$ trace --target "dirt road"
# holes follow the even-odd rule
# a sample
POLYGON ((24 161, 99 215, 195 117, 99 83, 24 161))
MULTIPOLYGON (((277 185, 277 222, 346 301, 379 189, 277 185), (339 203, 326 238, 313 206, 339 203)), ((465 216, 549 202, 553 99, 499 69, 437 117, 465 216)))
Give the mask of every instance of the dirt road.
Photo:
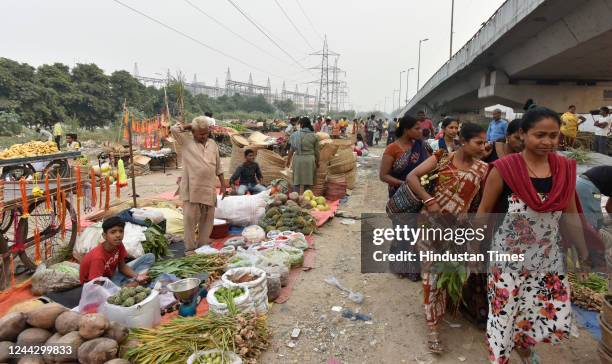
MULTIPOLYGON (((284 304, 273 305, 269 317, 269 325, 273 335, 271 347, 259 361, 266 364, 307 363, 327 363, 331 357, 343 364, 364 363, 487 363, 484 331, 479 330, 460 316, 447 316, 446 321, 442 326, 442 338, 447 349, 446 353, 440 356, 429 355, 427 348, 421 284, 398 278, 391 274, 360 274, 360 222, 350 225, 343 225, 340 218, 335 218, 321 229, 321 234, 315 237, 315 246, 317 250, 315 270, 301 273, 289 301, 284 304), (364 294, 366 299, 359 305, 351 302, 336 288, 324 283, 324 278, 336 276, 343 285, 364 294), (370 315, 374 318, 370 324, 343 318, 340 313, 332 311, 332 306, 339 306, 370 315), (294 348, 287 347, 293 327, 301 328, 301 333, 294 348)), ((386 187, 378 178, 379 157, 360 165, 357 187, 347 203, 339 208, 355 216, 365 212, 383 212, 386 201, 386 187)), ((600 362, 596 353, 597 343, 587 331, 580 329, 577 338, 573 337, 561 346, 539 345, 536 350, 544 363, 595 363, 600 362)), ((165 176, 160 173, 139 177, 137 183, 139 194, 143 197, 156 195, 176 188, 176 178, 181 172, 177 170, 169 170, 165 176)), ((383 149, 373 148, 372 152, 382 156, 383 149)), ((520 362, 515 355, 511 362, 520 362)))
MULTIPOLYGON (((360 274, 360 222, 350 225, 343 225, 340 218, 335 218, 321 229, 321 234, 314 239, 317 252, 315 269, 301 274, 289 301, 281 305, 274 305, 269 316, 269 323, 273 336, 272 346, 261 359, 261 363, 326 363, 331 357, 342 363, 487 363, 487 354, 484 331, 479 330, 460 316, 447 316, 446 321, 442 326, 442 336, 448 351, 439 357, 429 354, 427 348, 421 284, 398 278, 391 274, 360 274), (351 302, 336 288, 324 283, 324 278, 336 276, 343 285, 364 294, 366 299, 360 305, 351 302), (331 310, 334 305, 371 315, 373 319, 371 324, 343 318, 340 313, 331 310), (294 348, 287 347, 293 327, 301 328, 301 333, 294 348)), ((339 209, 357 215, 363 212, 383 212, 386 201, 386 185, 379 181, 377 175, 379 159, 373 159, 360 167, 357 186, 347 204, 339 209)), ((594 363, 599 361, 596 351, 597 343, 587 331, 580 329, 577 335, 560 346, 540 345, 536 349, 543 363, 594 363)), ((375 154, 382 155, 382 149, 373 148, 375 154)), ((519 362, 515 356, 511 362, 519 362)))

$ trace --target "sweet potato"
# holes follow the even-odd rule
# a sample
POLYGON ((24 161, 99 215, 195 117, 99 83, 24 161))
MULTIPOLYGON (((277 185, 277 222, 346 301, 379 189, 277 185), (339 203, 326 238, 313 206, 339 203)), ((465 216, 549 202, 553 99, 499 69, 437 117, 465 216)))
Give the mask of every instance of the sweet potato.
POLYGON ((114 359, 107 362, 104 364, 130 364, 130 362, 124 359, 118 358, 119 359, 114 359))
POLYGON ((45 364, 45 362, 42 357, 43 356, 28 356, 20 358, 17 364, 45 364))
POLYGON ((53 357, 55 362, 57 363, 76 362, 77 360, 79 347, 83 344, 84 340, 80 335, 78 331, 73 331, 63 336, 53 344, 66 347, 66 351, 68 351, 67 347, 70 346, 71 350, 70 354, 66 353, 65 355, 54 355, 53 357))
POLYGON ((117 342, 111 339, 105 338, 98 338, 87 341, 80 346, 78 352, 78 357, 79 363, 86 364, 103 364, 110 360, 117 358, 118 348, 117 342))
POLYGON ((27 323, 34 327, 48 330, 54 328, 56 319, 59 315, 67 310, 67 308, 60 304, 54 303, 49 303, 42 306, 34 310, 27 313, 27 323))
POLYGON ((120 344, 126 340, 129 334, 128 328, 112 320, 109 327, 105 332, 103 336, 112 339, 116 341, 120 344))
POLYGON ((0 362, 2 363, 9 362, 10 353, 9 348, 14 345, 16 345, 12 342, 8 341, 3 341, 1 342, 0 343, 0 362))
POLYGON ((27 326, 27 316, 20 312, 14 312, 6 315, 0 319, 0 341, 14 341, 17 337, 27 326))
POLYGON ((100 337, 108 328, 110 324, 108 320, 104 315, 95 313, 97 314, 87 314, 83 316, 80 320, 79 325, 79 333, 83 338, 88 340, 100 337))
POLYGON ((83 315, 79 313, 71 311, 67 311, 60 314, 57 318, 55 322, 55 328, 60 335, 65 335, 70 332, 79 330, 79 326, 80 320, 83 315))
POLYGON ((140 345, 140 341, 136 339, 128 339, 127 341, 120 346, 119 355, 117 355, 121 358, 125 358, 127 353, 130 349, 138 347, 140 345))
POLYGON ((42 345, 46 343, 46 341, 53 335, 49 331, 39 328, 29 328, 19 333, 17 340, 17 345, 42 345))

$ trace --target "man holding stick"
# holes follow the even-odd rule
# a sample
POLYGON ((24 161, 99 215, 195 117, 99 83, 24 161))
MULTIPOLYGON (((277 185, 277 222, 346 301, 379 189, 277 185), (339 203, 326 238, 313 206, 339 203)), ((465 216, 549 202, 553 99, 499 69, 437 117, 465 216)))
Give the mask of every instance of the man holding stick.
POLYGON ((217 145, 214 140, 208 138, 210 119, 204 115, 193 119, 192 124, 186 125, 180 123, 173 126, 171 130, 173 137, 182 147, 182 154, 183 172, 179 182, 179 194, 183 204, 185 248, 185 255, 193 254, 196 249, 210 242, 209 238, 214 224, 214 214, 217 201, 216 194, 216 176, 219 180, 222 198, 226 196, 226 187, 218 149, 217 145), (198 224, 199 235, 196 241, 195 230, 198 224), (185 131, 191 131, 193 138, 187 136, 185 131))

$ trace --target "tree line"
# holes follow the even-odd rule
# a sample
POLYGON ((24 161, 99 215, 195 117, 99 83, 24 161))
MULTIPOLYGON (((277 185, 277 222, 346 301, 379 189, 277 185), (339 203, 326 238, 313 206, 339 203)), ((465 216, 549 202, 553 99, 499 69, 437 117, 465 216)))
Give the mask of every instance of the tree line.
MULTIPOLYGON (((17 133, 21 125, 31 127, 37 125, 48 127, 58 121, 69 123, 88 129, 109 126, 120 119, 123 108, 124 100, 140 116, 152 116, 160 113, 164 106, 164 88, 146 87, 125 70, 118 70, 107 76, 96 64, 78 64, 71 68, 63 63, 45 64, 36 68, 31 65, 0 57, 0 125, 0 134, 17 133)), ((178 95, 182 93, 185 116, 188 121, 190 116, 200 115, 208 111, 216 114, 233 112, 237 115, 248 115, 254 113, 263 117, 271 117, 277 114, 289 114, 296 111, 295 105, 290 99, 269 104, 263 96, 248 97, 237 95, 212 98, 204 94, 192 95, 187 89, 181 93, 181 81, 173 80, 165 87, 168 100, 168 104, 172 115, 178 115, 178 95)))

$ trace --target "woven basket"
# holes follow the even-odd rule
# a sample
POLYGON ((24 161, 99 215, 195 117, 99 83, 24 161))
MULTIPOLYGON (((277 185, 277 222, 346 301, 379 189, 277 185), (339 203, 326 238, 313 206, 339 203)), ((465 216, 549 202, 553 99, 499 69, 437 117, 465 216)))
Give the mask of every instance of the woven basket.
POLYGON ((323 145, 320 150, 319 156, 319 160, 322 161, 328 161, 332 159, 337 152, 339 147, 336 145, 330 142, 323 145))
POLYGON ((272 180, 280 178, 285 178, 282 172, 285 168, 286 163, 286 159, 274 152, 266 149, 261 149, 257 151, 256 163, 258 163, 262 172, 263 177, 262 184, 268 185, 272 180))
POLYGON ((338 200, 342 198, 346 195, 347 185, 346 183, 330 182, 328 182, 326 186, 326 191, 325 195, 327 200, 334 201, 338 200))
POLYGON ((346 176, 347 189, 352 190, 355 188, 356 182, 357 173, 357 169, 355 168, 347 173, 346 176))
POLYGON ((346 173, 352 170, 356 167, 356 158, 351 149, 344 148, 339 150, 335 156, 329 161, 329 172, 332 174, 341 174, 346 173))
POLYGON ((337 145, 340 147, 352 147, 354 143, 352 140, 348 139, 333 139, 333 143, 331 143, 337 145))
POLYGON ((330 174, 332 173, 328 174, 327 175, 326 181, 329 182, 343 183, 347 183, 347 174, 330 174))

